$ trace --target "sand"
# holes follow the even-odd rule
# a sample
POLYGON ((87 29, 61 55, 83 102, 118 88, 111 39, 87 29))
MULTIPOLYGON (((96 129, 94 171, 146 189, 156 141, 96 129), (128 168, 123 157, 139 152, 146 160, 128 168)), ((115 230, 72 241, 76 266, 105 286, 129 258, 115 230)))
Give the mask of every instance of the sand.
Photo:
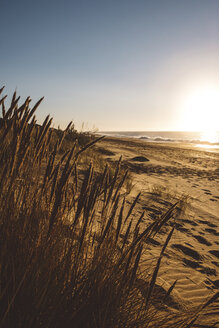
MULTIPOLYGON (((214 294, 219 289, 219 229, 218 225, 219 219, 219 154, 211 151, 186 144, 164 143, 157 144, 134 139, 106 137, 99 146, 106 151, 104 156, 108 162, 117 161, 121 155, 123 159, 122 166, 130 170, 133 184, 129 198, 129 202, 141 190, 141 197, 136 207, 134 215, 138 218, 141 212, 145 210, 145 224, 168 209, 178 199, 182 199, 186 210, 178 215, 175 231, 168 246, 168 250, 163 258, 158 280, 159 285, 168 286, 177 280, 175 291, 186 305, 199 305, 214 294)), ((219 326, 219 301, 216 301, 213 307, 201 320, 210 328, 213 321, 217 320, 219 326)), ((156 262, 165 234, 161 234, 157 239, 151 241, 151 246, 149 250, 152 261, 156 262)))

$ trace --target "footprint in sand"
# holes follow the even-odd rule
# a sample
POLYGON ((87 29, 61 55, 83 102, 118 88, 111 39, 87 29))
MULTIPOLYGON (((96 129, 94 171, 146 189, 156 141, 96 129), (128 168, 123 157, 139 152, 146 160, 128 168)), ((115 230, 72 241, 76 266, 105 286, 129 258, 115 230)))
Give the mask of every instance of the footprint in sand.
POLYGON ((219 262, 213 261, 211 261, 211 263, 217 266, 218 268, 219 266, 219 262))
POLYGON ((185 264, 190 267, 194 269, 196 269, 200 267, 200 266, 199 262, 190 260, 185 258, 182 259, 185 264))
POLYGON ((204 274, 206 274, 211 276, 212 275, 216 276, 217 274, 215 269, 208 267, 201 266, 201 269, 199 270, 198 271, 204 274))
POLYGON ((179 226, 175 228, 177 229, 177 230, 181 232, 188 233, 190 236, 191 234, 188 229, 187 229, 183 227, 179 226))
POLYGON ((196 260, 201 260, 201 258, 200 254, 196 251, 192 249, 189 247, 179 244, 173 244, 171 247, 182 251, 184 254, 189 256, 196 260))
POLYGON ((209 222, 207 223, 209 227, 214 228, 218 226, 212 223, 209 222))
POLYGON ((209 222, 210 221, 198 220, 198 222, 209 226, 209 227, 213 228, 218 227, 214 224, 209 222))
POLYGON ((202 189, 203 191, 211 193, 210 192, 210 190, 206 189, 202 189))
POLYGON ((187 223, 193 226, 197 226, 197 223, 191 220, 185 219, 181 220, 185 223, 187 223))
POLYGON ((202 189, 206 195, 212 195, 211 191, 206 189, 202 189))
POLYGON ((190 230, 192 229, 188 229, 184 227, 179 223, 176 223, 175 226, 176 229, 181 232, 185 233, 190 236, 191 236, 191 231, 190 230))
POLYGON ((215 229, 207 228, 204 230, 216 236, 219 236, 219 234, 215 229))
POLYGON ((219 250, 210 250, 209 253, 213 254, 213 255, 219 259, 219 250))
POLYGON ((192 236, 202 244, 209 246, 213 245, 205 238, 199 235, 194 235, 192 236))

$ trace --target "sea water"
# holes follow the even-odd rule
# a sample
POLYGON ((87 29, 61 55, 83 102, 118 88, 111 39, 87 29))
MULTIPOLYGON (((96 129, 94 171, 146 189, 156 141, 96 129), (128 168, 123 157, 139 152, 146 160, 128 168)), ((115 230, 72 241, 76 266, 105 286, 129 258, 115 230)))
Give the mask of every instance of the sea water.
POLYGON ((102 135, 118 137, 118 138, 123 137, 133 138, 143 140, 147 142, 164 143, 168 142, 169 143, 186 143, 194 145, 196 147, 200 147, 212 150, 219 151, 219 132, 209 131, 205 132, 171 131, 115 131, 104 131, 102 132, 98 132, 102 135))

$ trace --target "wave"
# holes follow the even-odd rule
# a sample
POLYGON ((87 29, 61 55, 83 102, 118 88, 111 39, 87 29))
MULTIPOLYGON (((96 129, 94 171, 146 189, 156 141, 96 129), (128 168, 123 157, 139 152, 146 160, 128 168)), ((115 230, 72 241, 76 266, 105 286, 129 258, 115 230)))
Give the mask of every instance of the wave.
POLYGON ((201 144, 205 144, 219 146, 219 142, 213 142, 197 139, 193 139, 175 138, 166 138, 158 136, 156 137, 143 136, 141 137, 137 137, 138 139, 143 140, 159 142, 177 142, 184 143, 201 144))
POLYGON ((219 134, 218 132, 218 136, 215 141, 205 140, 203 137, 202 133, 196 132, 171 132, 165 131, 159 132, 155 132, 149 131, 151 132, 144 131, 146 132, 134 131, 122 131, 112 132, 108 131, 110 132, 99 132, 99 134, 107 136, 110 136, 120 138, 132 138, 146 141, 147 142, 159 142, 163 143, 167 142, 172 143, 185 143, 202 145, 206 145, 218 147, 219 145, 219 134))

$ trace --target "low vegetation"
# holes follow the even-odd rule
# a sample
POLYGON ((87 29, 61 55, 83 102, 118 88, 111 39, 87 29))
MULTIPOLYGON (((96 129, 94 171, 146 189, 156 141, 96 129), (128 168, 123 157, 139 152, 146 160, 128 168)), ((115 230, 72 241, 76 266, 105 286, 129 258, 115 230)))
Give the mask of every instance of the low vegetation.
POLYGON ((168 232, 167 238, 153 268, 144 265, 144 271, 141 265, 144 257, 147 253, 147 241, 156 235, 163 226, 175 215, 177 204, 173 205, 168 211, 146 226, 143 222, 144 214, 139 217, 133 217, 133 211, 140 195, 128 206, 121 193, 127 173, 120 174, 120 160, 113 171, 106 165, 96 171, 91 163, 81 169, 80 164, 83 154, 101 139, 88 135, 81 136, 69 125, 64 131, 51 129, 52 120, 48 115, 41 126, 36 124, 35 112, 42 99, 30 109, 30 97, 19 107, 18 99, 14 93, 9 109, 5 110, 4 97, 0 100, 2 108, 2 117, 0 127, 0 137, 1 141, 0 158, 1 167, 0 176, 0 318, 0 327, 83 327, 87 328, 100 327, 192 327, 202 312, 218 296, 216 295, 199 309, 188 310, 181 306, 172 309, 165 304, 170 297, 175 283, 154 303, 156 280, 162 258, 174 229, 168 232), (145 292, 142 292, 142 281, 145 282, 145 292))

